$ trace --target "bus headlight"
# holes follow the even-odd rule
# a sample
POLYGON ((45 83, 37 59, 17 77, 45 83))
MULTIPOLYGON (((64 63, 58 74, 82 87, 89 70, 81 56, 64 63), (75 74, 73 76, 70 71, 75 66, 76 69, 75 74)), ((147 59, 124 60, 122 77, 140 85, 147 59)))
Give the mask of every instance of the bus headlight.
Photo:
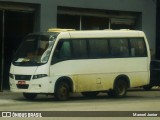
POLYGON ((33 79, 37 79, 49 76, 46 74, 38 74, 36 75, 35 76, 34 74, 33 79))

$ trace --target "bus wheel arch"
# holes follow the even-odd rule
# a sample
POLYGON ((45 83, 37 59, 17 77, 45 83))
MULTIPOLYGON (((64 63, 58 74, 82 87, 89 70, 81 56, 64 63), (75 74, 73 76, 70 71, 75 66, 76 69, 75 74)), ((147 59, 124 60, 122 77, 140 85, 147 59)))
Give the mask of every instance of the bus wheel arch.
POLYGON ((131 87, 130 86, 130 81, 128 77, 129 76, 123 75, 119 75, 119 77, 118 75, 114 81, 113 88, 113 90, 110 90, 108 93, 109 96, 119 98, 125 97, 125 96, 127 92, 127 88, 131 87))
POLYGON ((114 86, 112 87, 116 87, 115 86, 116 81, 120 80, 124 80, 127 84, 127 88, 130 88, 130 80, 128 76, 126 75, 119 75, 119 77, 118 75, 114 81, 114 86))
POLYGON ((64 76, 62 77, 61 77, 56 81, 54 91, 54 95, 56 99, 61 101, 68 100, 69 96, 69 93, 72 92, 73 92, 73 83, 71 79, 71 78, 64 76))

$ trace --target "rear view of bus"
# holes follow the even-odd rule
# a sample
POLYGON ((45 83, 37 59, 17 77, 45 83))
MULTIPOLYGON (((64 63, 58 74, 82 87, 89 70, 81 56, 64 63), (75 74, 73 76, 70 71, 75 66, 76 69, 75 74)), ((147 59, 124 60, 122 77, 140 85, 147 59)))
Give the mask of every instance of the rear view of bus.
POLYGON ((98 95, 98 93, 103 92, 108 93, 109 96, 114 97, 123 97, 127 94, 127 89, 130 88, 142 86, 149 84, 150 72, 150 52, 148 43, 145 35, 142 31, 122 30, 103 30, 81 31, 77 31, 70 29, 51 29, 45 33, 36 33, 30 34, 26 37, 17 51, 11 65, 10 74, 10 87, 12 92, 19 92, 23 93, 24 97, 28 99, 33 99, 39 94, 53 94, 57 100, 68 100, 70 93, 82 93, 82 95, 88 97, 92 97, 98 95))

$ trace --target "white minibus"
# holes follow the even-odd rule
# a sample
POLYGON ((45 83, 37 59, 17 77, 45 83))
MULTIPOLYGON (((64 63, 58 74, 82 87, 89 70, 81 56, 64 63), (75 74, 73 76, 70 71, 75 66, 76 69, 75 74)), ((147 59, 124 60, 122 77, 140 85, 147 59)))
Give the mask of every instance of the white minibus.
POLYGON ((53 94, 57 100, 68 100, 70 93, 80 93, 87 97, 91 97, 95 96, 100 92, 106 92, 109 96, 116 97, 124 97, 126 94, 128 88, 143 86, 149 84, 150 72, 150 51, 148 43, 145 35, 143 31, 127 30, 98 30, 78 31, 70 29, 53 29, 53 28, 43 33, 33 33, 26 36, 23 41, 16 53, 13 60, 11 64, 10 72, 9 76, 10 80, 10 88, 12 92, 22 92, 26 99, 33 99, 39 94, 53 94))

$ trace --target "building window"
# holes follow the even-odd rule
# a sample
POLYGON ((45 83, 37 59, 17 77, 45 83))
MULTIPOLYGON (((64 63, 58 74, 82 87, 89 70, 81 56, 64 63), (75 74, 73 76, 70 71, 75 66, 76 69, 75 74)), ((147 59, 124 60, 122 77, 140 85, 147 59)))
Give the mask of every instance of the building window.
POLYGON ((81 25, 82 30, 94 30, 92 29, 97 30, 101 30, 109 28, 109 23, 108 25, 109 19, 104 17, 100 17, 86 16, 82 16, 81 19, 81 23, 82 27, 81 25))
POLYGON ((58 14, 57 19, 57 27, 60 28, 66 28, 75 29, 79 30, 80 28, 80 16, 72 15, 64 15, 58 14))
POLYGON ((93 30, 112 29, 141 29, 141 17, 142 15, 138 12, 127 12, 119 11, 105 10, 87 9, 78 8, 66 7, 59 6, 57 12, 58 10, 57 19, 57 27, 62 28, 67 28, 79 30, 93 30))

